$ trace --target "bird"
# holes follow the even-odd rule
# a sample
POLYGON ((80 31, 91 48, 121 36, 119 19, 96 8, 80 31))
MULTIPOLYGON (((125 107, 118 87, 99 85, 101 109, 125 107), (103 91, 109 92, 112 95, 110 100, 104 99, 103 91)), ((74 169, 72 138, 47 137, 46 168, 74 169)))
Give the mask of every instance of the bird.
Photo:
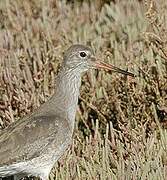
POLYGON ((81 78, 83 73, 90 69, 104 69, 108 71, 113 71, 127 75, 132 76, 134 75, 127 71, 125 71, 117 67, 98 60, 95 56, 92 48, 81 44, 74 44, 65 51, 61 68, 55 80, 55 88, 54 93, 49 100, 44 103, 31 114, 21 119, 16 121, 0 132, 0 177, 4 178, 14 175, 14 179, 17 180, 25 176, 34 176, 39 177, 43 180, 48 180, 50 172, 56 162, 63 154, 71 143, 74 127, 75 117, 78 101, 79 91, 81 84, 81 78))

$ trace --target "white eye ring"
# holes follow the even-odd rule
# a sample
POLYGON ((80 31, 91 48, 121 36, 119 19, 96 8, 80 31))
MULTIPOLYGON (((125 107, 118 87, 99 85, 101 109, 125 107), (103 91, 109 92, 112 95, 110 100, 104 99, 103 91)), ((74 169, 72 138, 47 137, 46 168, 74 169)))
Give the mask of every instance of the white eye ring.
POLYGON ((79 54, 81 58, 84 58, 88 55, 83 51, 81 51, 79 54))

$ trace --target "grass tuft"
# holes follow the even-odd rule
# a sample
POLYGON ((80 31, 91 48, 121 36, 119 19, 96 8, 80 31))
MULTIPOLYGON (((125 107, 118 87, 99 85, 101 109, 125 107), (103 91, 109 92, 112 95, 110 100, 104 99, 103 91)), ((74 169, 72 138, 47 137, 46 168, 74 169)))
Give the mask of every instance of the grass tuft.
POLYGON ((128 179, 165 179, 167 175, 167 130, 167 74, 167 46, 166 1, 161 0, 157 2, 152 0, 143 2, 131 0, 123 1, 102 3, 93 1, 71 2, 60 1, 34 0, 25 1, 17 0, 9 0, 0 2, 0 119, 0 125, 1 129, 7 127, 10 123, 23 117, 33 111, 44 102, 53 94, 55 77, 61 63, 64 50, 74 43, 82 43, 92 46, 98 57, 125 70, 127 69, 138 76, 132 79, 118 74, 111 74, 101 71, 95 71, 87 73, 83 76, 76 119, 74 136, 72 145, 66 153, 55 166, 50 176, 50 180, 57 179, 128 179))

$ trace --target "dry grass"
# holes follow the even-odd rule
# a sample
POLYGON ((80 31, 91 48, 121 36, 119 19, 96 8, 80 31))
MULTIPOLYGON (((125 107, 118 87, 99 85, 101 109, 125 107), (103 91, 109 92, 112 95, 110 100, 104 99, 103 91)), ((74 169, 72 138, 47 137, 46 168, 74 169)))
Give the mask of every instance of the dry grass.
POLYGON ((99 8, 96 4, 85 1, 82 3, 76 2, 73 4, 62 1, 44 0, 32 0, 28 1, 16 0, 0 1, 0 100, 0 119, 1 129, 9 125, 9 124, 31 112, 42 103, 45 102, 54 90, 54 76, 62 59, 63 51, 73 43, 84 43, 92 46, 99 57, 117 66, 135 73, 139 77, 132 79, 116 74, 108 74, 102 71, 91 72, 84 75, 76 120, 73 144, 69 150, 56 166, 51 175, 50 179, 128 179, 165 179, 167 175, 167 134, 166 130, 167 124, 167 35, 166 12, 167 3, 162 0, 155 4, 151 1, 139 2, 134 0, 120 1, 116 3, 104 4, 99 8))

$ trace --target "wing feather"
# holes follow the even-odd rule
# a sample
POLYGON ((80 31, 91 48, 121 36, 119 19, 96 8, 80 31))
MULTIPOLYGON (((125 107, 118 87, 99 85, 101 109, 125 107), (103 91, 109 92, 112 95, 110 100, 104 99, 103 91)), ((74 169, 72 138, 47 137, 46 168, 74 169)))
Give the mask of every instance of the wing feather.
MULTIPOLYGON (((54 141, 60 137, 57 137, 61 134, 61 139, 66 138, 65 136, 63 137, 62 133, 59 133, 61 131, 66 128, 68 132, 68 125, 64 119, 64 121, 55 115, 54 114, 52 115, 43 115, 36 116, 29 118, 24 119, 15 123, 8 128, 3 131, 0 135, 0 166, 6 165, 18 162, 20 162, 27 159, 29 160, 35 157, 39 157, 42 153, 46 153, 49 146, 54 141)), ((57 145, 58 141, 57 144, 55 141, 55 145, 57 145)))

